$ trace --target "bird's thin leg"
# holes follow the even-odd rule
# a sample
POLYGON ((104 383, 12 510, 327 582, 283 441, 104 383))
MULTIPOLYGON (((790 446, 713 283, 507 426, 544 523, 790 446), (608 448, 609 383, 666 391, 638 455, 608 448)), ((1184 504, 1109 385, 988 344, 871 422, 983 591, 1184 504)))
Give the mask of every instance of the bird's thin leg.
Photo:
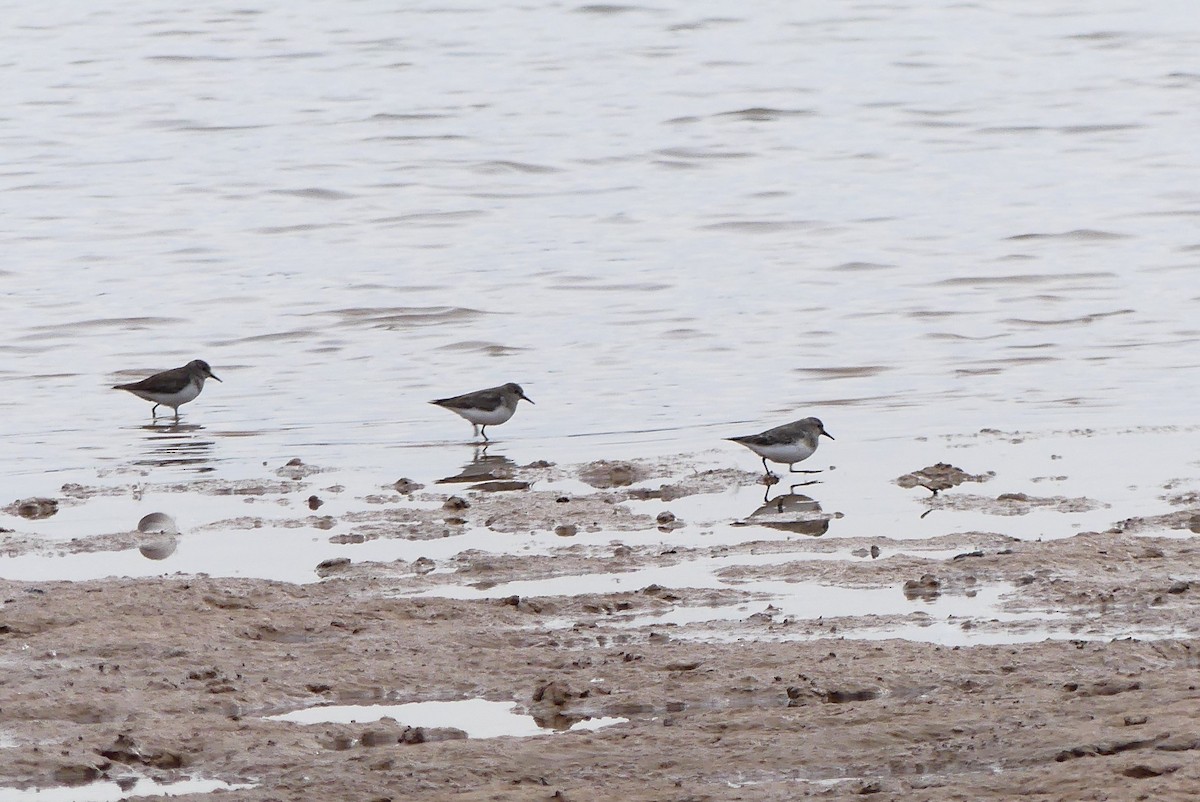
POLYGON ((762 461, 765 473, 769 477, 773 475, 767 464, 767 460, 763 456, 762 461))
POLYGON ((156 411, 159 405, 159 404, 156 403, 152 408, 152 418, 156 418, 156 411))
POLYGON ((794 491, 798 487, 803 487, 818 484, 820 483, 819 480, 810 480, 810 481, 793 484, 789 485, 789 492, 794 491))
POLYGON ((794 463, 789 464, 789 472, 792 473, 809 474, 813 474, 822 473, 822 470, 798 470, 793 468, 794 463))
POLYGON ((177 423, 179 420, 179 413, 178 408, 177 406, 174 410, 175 414, 174 419, 177 423))
POLYGON ((485 442, 490 442, 490 441, 486 434, 486 424, 480 427, 480 432, 485 442))

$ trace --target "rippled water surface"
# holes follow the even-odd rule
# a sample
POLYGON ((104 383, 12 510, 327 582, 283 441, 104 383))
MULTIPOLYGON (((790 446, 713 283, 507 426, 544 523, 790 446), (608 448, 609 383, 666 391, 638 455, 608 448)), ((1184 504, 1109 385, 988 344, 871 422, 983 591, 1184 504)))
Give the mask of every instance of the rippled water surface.
MULTIPOLYGON (((469 426, 426 400, 514 380, 537 402, 492 435, 515 463, 703 452, 705 461, 755 468, 754 456, 719 439, 816 413, 839 439, 821 452, 841 469, 822 497, 854 535, 854 511, 891 492, 890 478, 946 455, 921 437, 992 428, 1039 431, 1177 426, 1148 446, 1138 435, 1106 439, 1116 493, 1129 491, 1121 466, 1154 462, 1165 477, 1195 471, 1200 239, 1196 133, 1200 128, 1200 21, 1190 3, 988 3, 670 3, 665 5, 300 3, 273 6, 5 4, 0 54, 6 77, 0 124, 0 314, 0 477, 7 499, 54 492, 64 483, 252 477, 297 455, 346 481, 445 476, 471 457, 469 426), (148 404, 108 386, 203 357, 223 380, 183 409, 182 426, 150 425, 148 404)), ((979 449, 975 469, 1002 468, 1014 449, 979 449)), ((97 510, 132 523, 149 508, 97 510)), ((754 489, 730 507, 739 516, 752 510, 754 489)))

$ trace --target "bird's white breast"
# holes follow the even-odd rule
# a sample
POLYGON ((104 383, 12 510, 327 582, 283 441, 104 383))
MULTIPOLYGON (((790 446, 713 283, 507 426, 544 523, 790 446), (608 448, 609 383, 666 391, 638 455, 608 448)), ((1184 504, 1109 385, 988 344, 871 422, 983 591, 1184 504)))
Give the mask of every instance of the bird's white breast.
POLYGON ((803 442, 797 442, 789 444, 755 445, 747 444, 754 452, 771 461, 784 464, 790 464, 804 460, 811 456, 816 449, 803 442))
POLYGON ((458 414, 473 424, 482 425, 497 425, 508 421, 514 414, 516 408, 501 405, 493 410, 486 410, 470 408, 449 408, 454 412, 458 414))
POLYGON ((202 388, 199 383, 192 382, 176 393, 168 393, 141 391, 133 391, 137 395, 154 403, 174 407, 187 403, 193 400, 199 395, 202 388))

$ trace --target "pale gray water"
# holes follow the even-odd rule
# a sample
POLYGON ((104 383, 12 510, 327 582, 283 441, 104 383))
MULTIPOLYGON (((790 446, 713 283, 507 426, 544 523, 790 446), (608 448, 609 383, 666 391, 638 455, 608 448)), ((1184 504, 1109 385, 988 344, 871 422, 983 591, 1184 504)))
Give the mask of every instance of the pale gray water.
POLYGON ((264 717, 270 720, 290 721, 301 724, 373 722, 385 717, 393 718, 402 725, 413 727, 451 727, 461 729, 471 738, 488 738, 508 736, 527 737, 574 731, 593 730, 629 721, 625 718, 609 717, 581 720, 563 731, 540 726, 532 715, 515 712, 516 703, 475 698, 455 701, 431 701, 389 705, 376 704, 362 705, 331 705, 304 708, 277 715, 264 717))
MULTIPOLYGON (((0 444, 0 500, 55 492, 63 482, 127 484, 145 470, 150 481, 257 476, 297 455, 359 491, 404 475, 427 483, 470 459, 469 424, 424 402, 512 379, 536 401, 492 433, 515 463, 701 452, 706 463, 757 467, 752 455, 719 439, 816 413, 839 439, 818 456, 840 468, 821 490, 826 508, 846 513, 830 534, 879 534, 879 526, 915 517, 889 479, 947 455, 944 442, 912 439, 990 427, 1046 432, 1086 426, 1113 433, 1070 474, 1108 481, 1124 515, 1153 510, 1163 477, 1195 479, 1200 207, 1195 132, 1200 129, 1200 20, 1189 2, 666 3, 651 6, 343 3, 202 6, 133 2, 110 6, 3 4, 0 200, 0 444), (222 377, 185 409, 182 430, 148 429, 149 405, 107 386, 201 357, 222 377), (1182 426, 1155 438, 1115 435, 1143 426, 1182 426), (1152 464, 1153 482, 1122 473, 1152 464)), ((24 531, 112 531, 162 508, 188 528, 222 515, 139 504, 16 527, 24 531)), ((970 470, 1001 469, 1018 458, 1049 460, 1048 449, 972 444, 970 470)), ((757 489, 728 500, 728 518, 750 513, 757 489)), ((1032 524, 1015 534, 1063 536, 1032 524)), ((1025 464, 1014 477, 1058 471, 1025 464)))

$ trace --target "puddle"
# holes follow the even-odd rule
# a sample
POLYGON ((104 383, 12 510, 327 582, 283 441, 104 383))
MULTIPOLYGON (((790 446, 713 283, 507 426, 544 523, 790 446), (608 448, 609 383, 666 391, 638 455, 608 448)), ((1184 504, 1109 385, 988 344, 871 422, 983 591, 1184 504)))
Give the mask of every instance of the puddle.
POLYGON ((469 738, 528 737, 564 731, 594 730, 628 721, 623 718, 609 717, 585 719, 574 724, 567 730, 551 730, 538 726, 533 716, 514 712, 517 705, 513 702, 498 702, 481 699, 470 699, 457 701, 434 701, 392 705, 347 705, 314 707, 266 717, 267 720, 287 721, 302 724, 335 723, 367 723, 389 717, 406 726, 432 728, 452 727, 464 731, 469 738))
MULTIPOLYGON (((911 542, 966 532, 997 532, 1027 540, 1065 538, 1083 531, 1103 531, 1130 515, 1159 515, 1172 510, 1162 498, 1163 486, 1191 488, 1190 471, 1177 459, 1161 459, 1196 441, 1194 431, 1138 430, 1140 449, 1128 449, 1130 432, 1013 434, 987 432, 917 440, 910 438, 840 443, 818 483, 793 494, 776 487, 764 504, 762 485, 732 486, 725 490, 677 498, 623 501, 620 506, 651 517, 670 511, 678 520, 679 528, 590 531, 584 516, 575 534, 562 538, 551 532, 495 532, 481 527, 444 538, 413 540, 385 537, 358 543, 332 543, 330 536, 355 533, 364 523, 358 513, 438 508, 442 498, 376 503, 367 498, 385 496, 397 472, 329 467, 295 485, 282 479, 274 462, 255 476, 231 480, 272 489, 263 495, 217 494, 128 485, 78 501, 67 497, 55 517, 35 521, 14 518, 15 537, 39 540, 50 550, 66 541, 131 532, 138 517, 159 510, 178 521, 179 536, 160 532, 124 551, 32 553, 0 558, 0 577, 29 581, 82 580, 204 573, 214 577, 256 578, 301 583, 320 581, 316 566, 327 559, 349 558, 353 563, 411 561, 424 557, 440 564, 468 550, 505 555, 553 555, 563 549, 598 548, 615 543, 637 547, 690 548, 773 541, 887 537, 911 542), (951 488, 935 498, 922 488, 899 488, 894 479, 916 467, 945 460, 974 472, 996 471, 990 482, 951 488), (1081 505, 1078 512, 1020 502, 995 504, 1000 497, 1089 499, 1102 506, 1081 505), (228 521, 260 517, 262 527, 227 529, 228 521), (1112 471, 1104 455, 1122 452, 1122 470, 1112 471), (327 516, 332 528, 318 529, 304 519, 327 516), (316 516, 306 501, 316 494, 323 504, 316 516)), ((735 464, 734 453, 717 448, 684 455, 644 457, 668 465, 670 475, 641 482, 646 488, 685 484, 688 477, 735 464)), ((430 493, 470 493, 457 484, 438 485, 431 468, 405 472, 430 493)), ((575 498, 596 491, 576 479, 564 478, 536 485, 575 498)), ((526 593, 515 583, 508 592, 526 595, 563 593, 534 584, 526 593)), ((612 576, 607 586, 620 591, 637 578, 612 576)), ((440 455, 456 467, 440 476, 466 473, 456 457, 440 455)), ((563 505, 563 522, 573 522, 571 505, 563 505)), ((1151 534, 1176 534, 1178 530, 1147 530, 1151 534)), ((436 456, 433 449, 421 448, 423 456, 436 456)), ((130 476, 114 475, 114 480, 128 483, 130 476)), ((813 554, 795 559, 830 559, 813 554)))
POLYGON ((0 796, 6 802, 119 802, 130 797, 149 796, 178 796, 188 794, 199 794, 253 788, 253 784, 231 784, 216 780, 191 779, 168 783, 160 783, 149 778, 130 778, 125 780, 97 782, 84 785, 25 789, 0 788, 0 796))
POLYGON ((768 609, 760 602, 711 607, 679 607, 665 614, 636 617, 627 622, 628 626, 639 627, 657 624, 685 624, 724 620, 743 620, 752 615, 767 612, 774 620, 825 619, 878 615, 902 615, 913 612, 922 612, 931 616, 982 617, 1005 621, 1045 620, 1046 615, 1005 613, 999 607, 1002 597, 1016 590, 1015 585, 1007 584, 980 587, 967 592, 945 593, 933 598, 907 598, 901 584, 880 588, 853 588, 808 582, 755 581, 746 583, 742 588, 770 596, 768 609))
MULTIPOLYGON (((686 627, 724 622, 737 622, 763 616, 778 624, 790 621, 828 620, 834 622, 841 618, 873 616, 894 616, 918 613, 928 616, 928 623, 908 628, 903 625, 886 629, 887 637, 906 638, 910 628, 916 640, 928 640, 931 625, 944 625, 951 632, 969 632, 970 622, 988 620, 1007 623, 1038 622, 1065 619, 1065 615, 1041 611, 1017 613, 1007 612, 1000 605, 1004 596, 1016 590, 1016 586, 1006 583, 928 597, 907 597, 901 584, 880 588, 853 588, 809 582, 759 581, 725 584, 720 587, 741 588, 766 595, 770 598, 715 606, 678 606, 661 613, 623 617, 615 615, 605 620, 605 625, 623 629, 662 626, 686 627)), ((576 618, 560 618, 544 623, 545 629, 565 629, 575 626, 576 618)), ((838 636, 857 638, 863 630, 847 630, 838 636)), ((704 640, 712 633, 700 631, 695 637, 704 640)), ((746 632, 738 631, 736 638, 746 639, 746 632)), ((773 639, 773 633, 763 633, 763 639, 773 639)), ((818 637, 828 637, 830 632, 822 632, 818 637)), ((689 637, 674 632, 672 637, 689 637)))
MULTIPOLYGON (((432 560, 440 566, 468 550, 491 554, 552 555, 560 549, 579 547, 609 551, 615 545, 670 548, 684 540, 681 535, 668 536, 658 530, 581 532, 568 540, 548 531, 514 535, 478 528, 448 537, 418 540, 379 538, 357 543, 331 543, 328 532, 315 533, 309 528, 264 527, 255 529, 212 530, 174 536, 159 534, 141 540, 136 548, 114 551, 33 553, 0 557, 0 578, 34 582, 95 580, 110 577, 142 578, 176 574, 258 578, 302 584, 321 580, 315 567, 325 559, 350 558, 354 563, 432 560)), ((796 538, 791 533, 747 526, 732 526, 700 535, 703 547, 736 546, 751 542, 789 541, 796 538)), ((783 560, 856 560, 870 557, 847 548, 731 557, 733 565, 769 564, 783 560)), ((951 558, 963 549, 924 549, 893 544, 887 546, 876 556, 879 560, 901 553, 935 560, 951 558)))
MULTIPOLYGON (((1026 630, 995 629, 970 626, 970 622, 953 619, 947 619, 880 629, 846 631, 838 634, 846 640, 887 640, 898 639, 949 646, 1002 645, 1068 640, 1075 641, 1109 641, 1117 639, 1159 640, 1179 637, 1181 633, 1174 630, 1150 630, 1126 626, 1105 630, 1098 626, 1095 630, 1081 631, 1076 627, 1053 629, 1046 627, 1036 627, 1026 630)), ((1019 620, 1032 621, 1069 620, 1069 616, 1041 613, 1019 620)), ((827 635, 814 635, 812 639, 827 637, 827 635)))
MULTIPOLYGON (((552 532, 503 533, 480 527, 442 538, 416 539, 381 537, 357 543, 331 543, 330 536, 353 530, 353 523, 340 522, 331 530, 273 525, 273 518, 266 518, 262 527, 230 529, 212 528, 172 535, 162 531, 141 535, 135 548, 81 552, 51 551, 0 557, 0 578, 28 581, 84 581, 114 577, 142 578, 176 574, 257 578, 301 584, 321 580, 315 567, 324 560, 348 558, 355 563, 409 561, 425 558, 441 564, 465 552, 474 551, 491 554, 551 555, 562 549, 581 547, 608 550, 616 543, 634 548, 661 546, 664 550, 682 545, 712 547, 735 547, 745 543, 809 539, 784 526, 721 525, 697 532, 693 526, 666 533, 656 528, 633 531, 582 531, 566 539, 552 532)), ((86 515, 93 505, 109 514, 129 500, 107 497, 89 501, 86 506, 70 510, 75 515, 86 515)), ((794 553, 789 559, 858 559, 848 550, 794 553)), ((932 559, 957 553, 911 548, 906 553, 927 555, 932 559)), ((245 506, 244 502, 218 498, 222 513, 232 504, 245 506)), ((66 536, 63 532, 46 545, 55 549, 66 536)), ((753 564, 757 561, 748 556, 736 559, 735 564, 753 564)), ((900 552, 893 544, 884 555, 900 552)), ((765 560, 772 563, 780 558, 772 555, 765 560)), ((407 502, 393 509, 415 506, 407 502)))
POLYGON ((489 552, 546 553, 563 543, 551 533, 518 539, 481 529, 452 537, 429 540, 382 538, 354 544, 330 543, 327 531, 314 536, 313 529, 263 528, 257 529, 201 532, 175 539, 173 552, 153 561, 137 549, 83 553, 29 554, 0 559, 0 577, 28 581, 83 581, 113 577, 139 578, 175 574, 207 574, 214 577, 260 578, 300 584, 319 581, 316 566, 324 560, 348 557, 355 561, 387 562, 425 558, 442 562, 464 551, 476 549, 489 552))
MULTIPOLYGON (((888 611, 888 606, 906 602, 904 594, 891 588, 858 588, 826 585, 809 582, 792 582, 758 579, 724 578, 716 574, 726 569, 758 565, 773 565, 812 558, 821 559, 828 555, 806 552, 725 555, 687 560, 671 565, 653 566, 625 572, 575 574, 528 580, 518 580, 487 585, 446 585, 398 594, 405 595, 461 599, 498 599, 513 596, 537 598, 559 596, 599 595, 635 591, 653 585, 675 588, 708 589, 731 589, 777 597, 781 602, 808 600, 822 610, 842 610, 838 615, 862 615, 888 611)), ((948 593, 933 600, 966 598, 963 594, 948 593)), ((890 553, 923 554, 918 550, 898 550, 890 553)), ((970 588, 970 592, 983 593, 983 588, 970 588)), ((934 554, 948 554, 943 549, 934 554)))
MULTIPOLYGON (((1047 626, 1032 626, 1027 629, 994 628, 978 625, 978 619, 966 619, 956 616, 890 625, 886 627, 858 629, 840 628, 835 631, 791 631, 783 627, 749 632, 743 629, 730 631, 680 628, 669 633, 674 640, 716 643, 727 643, 752 641, 779 642, 827 640, 833 637, 848 641, 870 641, 901 640, 949 647, 1038 643, 1045 641, 1092 641, 1103 642, 1127 638, 1150 641, 1177 638, 1185 633, 1168 629, 1153 630, 1124 626, 1106 630, 1098 627, 1084 631, 1075 626, 1053 629, 1047 626)), ((1069 621, 1069 617, 1055 614, 1033 613, 1023 618, 994 617, 998 621, 1048 622, 1055 620, 1069 621)))

